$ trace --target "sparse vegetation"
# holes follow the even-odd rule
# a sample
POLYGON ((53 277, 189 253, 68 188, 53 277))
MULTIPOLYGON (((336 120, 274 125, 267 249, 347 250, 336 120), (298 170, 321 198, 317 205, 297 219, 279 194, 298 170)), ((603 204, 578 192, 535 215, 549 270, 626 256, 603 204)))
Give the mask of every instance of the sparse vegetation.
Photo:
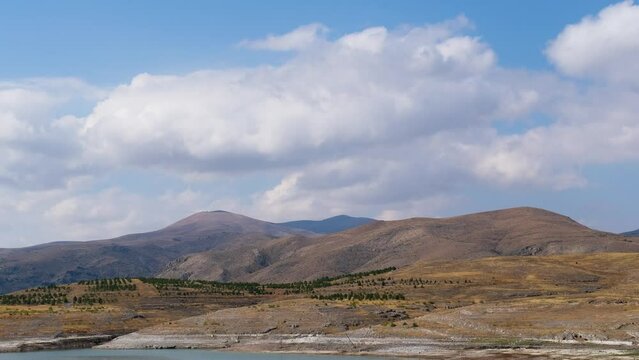
POLYGON ((252 295, 266 295, 271 293, 266 291, 267 286, 256 283, 226 283, 213 281, 197 280, 166 279, 164 278, 141 278, 140 280, 155 287, 162 295, 187 296, 195 296, 199 294, 212 294, 233 296, 252 295))
POLYGON ((133 281, 129 278, 113 278, 111 279, 102 279, 81 281, 77 284, 82 285, 87 285, 89 291, 96 292, 101 292, 130 291, 135 291, 137 286, 131 282, 133 281))
POLYGON ((67 296, 69 289, 65 286, 50 285, 45 287, 40 287, 26 290, 16 294, 0 295, 0 305, 56 305, 70 302, 67 296))
POLYGON ((395 293, 387 292, 389 293, 381 293, 377 292, 373 293, 369 292, 350 292, 348 293, 334 293, 326 295, 314 295, 313 298, 321 300, 357 300, 361 301, 365 300, 369 301, 380 300, 384 301, 389 300, 405 300, 405 296, 403 294, 395 293))
POLYGON ((0 332, 32 336, 34 324, 51 324, 48 328, 38 329, 38 334, 56 334, 62 328, 65 334, 124 333, 165 323, 180 330, 183 323, 175 320, 225 308, 219 316, 207 317, 206 326, 192 325, 187 331, 235 332, 239 327, 246 333, 270 330, 274 319, 279 324, 274 333, 318 333, 333 334, 370 326, 372 331, 398 336, 419 334, 429 330, 450 336, 480 339, 473 346, 503 347, 538 346, 536 341, 516 340, 524 335, 528 338, 551 339, 562 336, 568 326, 575 329, 565 336, 590 343, 589 330, 579 330, 579 326, 600 329, 611 339, 621 339, 639 327, 631 318, 639 312, 635 283, 627 276, 639 261, 638 254, 598 254, 549 257, 506 257, 434 263, 421 263, 399 269, 389 268, 371 272, 285 284, 225 283, 209 281, 168 279, 102 279, 61 286, 47 286, 13 293, 0 298, 0 318, 5 325, 0 332), (485 329, 496 329, 503 338, 491 338, 485 329), (588 317, 596 310, 598 317, 588 317))
POLYGON ((356 283, 360 279, 370 276, 377 275, 394 271, 396 267, 388 267, 382 269, 343 275, 332 277, 324 277, 309 281, 305 281, 289 283, 276 283, 266 284, 267 287, 275 289, 285 289, 287 290, 286 294, 293 294, 312 293, 315 289, 328 287, 338 285, 337 282, 342 281, 341 283, 350 284, 356 283))

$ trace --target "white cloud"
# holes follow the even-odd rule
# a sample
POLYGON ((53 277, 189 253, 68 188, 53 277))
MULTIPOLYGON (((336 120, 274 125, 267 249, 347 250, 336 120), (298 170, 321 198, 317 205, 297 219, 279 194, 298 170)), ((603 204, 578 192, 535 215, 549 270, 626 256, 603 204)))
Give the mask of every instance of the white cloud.
POLYGON ((79 119, 71 116, 58 117, 58 113, 68 111, 70 107, 84 106, 88 103, 92 104, 105 93, 79 80, 70 78, 32 79, 10 82, 0 82, 0 186, 7 186, 18 189, 44 189, 61 186, 74 177, 85 175, 88 165, 80 162, 83 151, 77 135, 80 123, 79 119))
POLYGON ((628 0, 606 7, 595 16, 588 16, 582 19, 579 23, 568 26, 554 39, 548 48, 547 53, 551 61, 564 73, 574 76, 582 76, 621 82, 631 82, 639 85, 639 8, 632 0, 628 0))
POLYGON ((249 68, 199 71, 184 75, 137 75, 131 82, 105 92, 75 79, 32 80, 0 83, 0 185, 2 225, 6 241, 61 240, 96 238, 156 228, 196 210, 222 208, 274 221, 346 213, 390 218, 444 214, 465 200, 458 194, 468 187, 530 187, 555 190, 589 186, 582 168, 592 165, 639 161, 639 92, 631 86, 634 74, 622 79, 617 68, 634 69, 635 43, 615 31, 622 25, 629 33, 636 28, 628 19, 637 9, 631 2, 623 2, 563 30, 546 53, 564 74, 597 79, 594 83, 575 82, 552 73, 512 70, 501 67, 493 50, 478 37, 469 34, 470 21, 462 17, 441 24, 393 29, 374 27, 328 39, 327 29, 314 23, 286 34, 242 43, 248 47, 273 50, 295 50, 284 64, 249 68), (183 190, 139 194, 99 177, 106 172, 135 170, 145 182, 158 173, 175 180, 183 190), (242 195, 214 196, 204 191, 188 191, 190 184, 217 186, 221 178, 232 182, 246 174, 280 180, 275 186, 228 185, 242 195), (506 123, 519 130, 512 133, 500 132, 495 123, 506 123), (77 103, 96 103, 87 115, 76 109, 77 103), (540 115, 550 119, 543 124, 529 123, 527 117, 540 115), (20 229, 32 229, 20 240, 20 229), (591 36, 592 46, 581 46, 591 36))
POLYGON ((391 150, 393 154, 372 153, 362 156, 310 165, 286 176, 277 186, 256 196, 250 210, 254 214, 273 220, 287 220, 303 218, 316 218, 347 213, 351 214, 371 216, 383 219, 394 219, 413 216, 437 216, 457 203, 458 197, 452 193, 453 189, 466 180, 464 172, 458 170, 455 164, 441 164, 434 149, 428 149, 417 145, 407 147, 402 150, 391 150), (413 155, 406 150, 414 151, 413 155))
POLYGON ((383 27, 372 27, 364 30, 358 33, 349 34, 344 36, 338 40, 339 44, 349 49, 365 51, 373 54, 378 53, 383 49, 388 33, 387 29, 383 27))
POLYGON ((67 194, 51 204, 44 214, 43 219, 59 232, 65 234, 66 239, 79 240, 96 239, 114 237, 133 231, 148 231, 157 229, 165 226, 181 217, 194 212, 207 209, 209 204, 204 201, 207 197, 189 190, 177 193, 168 192, 156 197, 150 197, 125 191, 118 188, 109 188, 98 192, 92 193, 67 194), (157 209, 164 209, 163 213, 159 214, 157 209))
POLYGON ((112 186, 95 192, 90 182, 84 182, 53 190, 16 192, 0 188, 0 198, 4 199, 0 205, 0 227, 4 230, 0 236, 0 244, 11 247, 32 245, 41 242, 101 239, 114 237, 129 233, 156 230, 196 211, 209 210, 215 203, 211 195, 187 189, 180 191, 166 191, 156 195, 140 194, 112 186))
POLYGON ((315 23, 299 27, 288 33, 281 35, 270 35, 263 39, 257 40, 245 40, 240 43, 240 45, 248 48, 264 50, 281 51, 302 50, 316 44, 324 35, 328 30, 328 28, 321 24, 315 23))
POLYGON ((489 128, 494 120, 513 119, 528 113, 542 101, 539 89, 546 79, 531 80, 531 75, 499 69, 494 52, 478 38, 465 35, 469 20, 462 17, 446 23, 391 31, 381 27, 365 29, 310 48, 298 48, 299 52, 281 66, 217 71, 202 71, 180 76, 138 75, 130 84, 117 87, 87 118, 81 137, 90 159, 97 159, 115 167, 128 166, 163 169, 179 174, 227 174, 266 171, 281 173, 282 182, 273 189, 255 195, 253 204, 239 206, 243 212, 271 220, 349 212, 371 214, 436 214, 444 208, 456 184, 472 175, 468 163, 456 149, 458 141, 478 141, 470 133, 489 128))
POLYGON ((130 84, 117 87, 88 117, 81 137, 90 156, 117 165, 166 168, 181 172, 240 172, 296 166, 350 155, 375 146, 391 146, 449 129, 487 126, 496 119, 517 117, 536 105, 535 90, 509 81, 510 75, 497 68, 492 50, 478 39, 458 33, 459 23, 447 23, 392 32, 379 28, 367 29, 300 53, 281 66, 218 71, 202 71, 182 76, 138 75, 130 84))

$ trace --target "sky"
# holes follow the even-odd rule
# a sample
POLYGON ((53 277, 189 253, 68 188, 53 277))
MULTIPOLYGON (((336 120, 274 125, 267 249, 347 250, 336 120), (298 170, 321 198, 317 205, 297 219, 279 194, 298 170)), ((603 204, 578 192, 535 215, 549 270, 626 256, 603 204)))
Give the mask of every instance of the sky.
POLYGON ((614 232, 638 229, 639 177, 639 5, 632 1, 563 0, 507 1, 192 1, 26 1, 0 1, 0 247, 17 247, 52 241, 90 240, 161 228, 196 211, 222 209, 270 221, 322 218, 342 214, 392 220, 414 216, 439 217, 518 206, 535 206, 562 213, 588 226, 614 232))

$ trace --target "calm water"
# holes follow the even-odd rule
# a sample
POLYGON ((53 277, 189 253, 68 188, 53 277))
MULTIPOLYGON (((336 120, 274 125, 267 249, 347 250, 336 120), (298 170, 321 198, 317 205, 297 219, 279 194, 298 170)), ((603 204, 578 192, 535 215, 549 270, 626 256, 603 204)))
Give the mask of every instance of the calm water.
POLYGON ((0 354, 0 360, 373 360, 371 359, 379 360, 384 358, 356 357, 334 356, 291 355, 273 354, 237 353, 192 350, 100 350, 86 349, 84 350, 49 351, 26 353, 14 353, 0 354))

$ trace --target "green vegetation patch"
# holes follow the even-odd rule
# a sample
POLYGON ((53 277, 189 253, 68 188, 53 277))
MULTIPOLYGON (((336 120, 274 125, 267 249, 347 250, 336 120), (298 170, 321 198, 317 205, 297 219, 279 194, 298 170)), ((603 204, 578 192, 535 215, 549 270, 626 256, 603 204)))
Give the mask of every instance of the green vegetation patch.
POLYGON ((329 287, 337 285, 338 280, 344 283, 353 283, 360 279, 369 276, 377 275, 390 272, 396 270, 396 267, 388 267, 382 269, 356 273, 348 274, 332 277, 324 277, 309 281, 296 282, 290 283, 276 283, 266 284, 267 287, 275 289, 287 289, 289 293, 299 294, 302 293, 312 293, 315 289, 329 287))
POLYGON ((325 295, 316 295, 312 297, 319 300, 358 300, 360 301, 367 300, 371 301, 376 300, 380 300, 384 301, 389 300, 405 300, 405 295, 398 293, 386 292, 382 293, 376 292, 352 292, 347 293, 336 293, 325 295))
POLYGON ((162 278, 141 278, 140 280, 145 283, 154 286, 161 294, 182 296, 195 295, 196 293, 226 295, 237 296, 249 294, 250 295, 263 295, 270 294, 266 289, 266 285, 261 285, 257 283, 226 283, 214 281, 196 280, 168 279, 162 278))
POLYGON ((0 295, 0 305, 57 305, 67 303, 69 302, 68 298, 69 288, 65 286, 50 285, 45 287, 40 287, 26 290, 20 293, 5 295, 0 295))

